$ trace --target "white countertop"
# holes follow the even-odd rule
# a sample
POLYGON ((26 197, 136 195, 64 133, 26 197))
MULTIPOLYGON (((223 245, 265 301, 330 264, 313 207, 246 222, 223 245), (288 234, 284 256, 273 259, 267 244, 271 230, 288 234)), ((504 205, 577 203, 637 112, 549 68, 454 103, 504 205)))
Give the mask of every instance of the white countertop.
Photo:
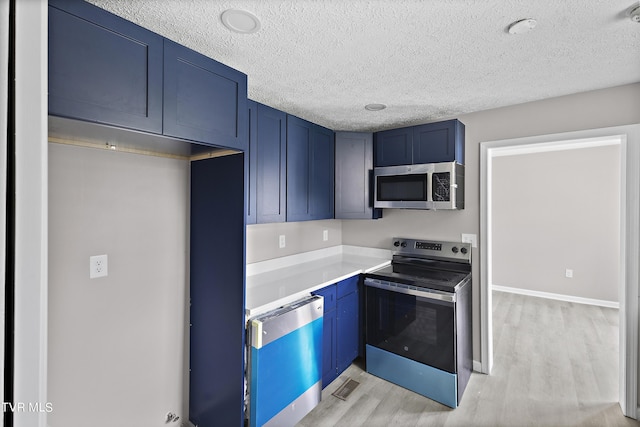
POLYGON ((275 309, 309 295, 311 292, 358 274, 372 271, 390 264, 391 254, 389 250, 342 245, 310 252, 275 259, 247 265, 246 298, 246 314, 247 318, 275 309))

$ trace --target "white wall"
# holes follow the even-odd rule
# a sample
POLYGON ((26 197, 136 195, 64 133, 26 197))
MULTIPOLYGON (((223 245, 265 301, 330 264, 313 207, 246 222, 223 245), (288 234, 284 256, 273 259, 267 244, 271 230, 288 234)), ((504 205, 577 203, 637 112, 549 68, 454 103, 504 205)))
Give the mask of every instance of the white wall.
MULTIPOLYGON (((9 79, 8 73, 9 69, 9 1, 0 1, 0 196, 4 208, 0 210, 0 224, 6 224, 6 211, 7 179, 8 175, 7 168, 8 117, 9 103, 8 97, 9 79)), ((0 291, 0 364, 4 367, 5 355, 5 319, 6 315, 5 310, 5 286, 0 291)), ((6 277, 6 256, 5 252, 6 244, 6 227, 0 227, 0 272, 0 277, 6 277)), ((5 384, 4 368, 0 373, 0 383, 5 384)), ((0 391, 0 401, 5 403, 4 394, 4 386, 0 391)), ((4 427, 4 420, 0 418, 0 427, 4 427)))
POLYGON ((493 157, 491 200, 493 246, 492 285, 496 285, 530 291, 564 295, 586 299, 605 304, 618 302, 620 226, 620 145, 605 146, 493 157), (572 270, 573 278, 566 278, 566 269, 572 270))
POLYGON ((338 220, 324 220, 320 221, 310 221, 270 224, 247 225, 247 263, 252 263, 333 246, 342 244, 342 222, 338 220), (285 235, 285 248, 279 248, 279 235, 285 235), (323 240, 323 230, 328 230, 328 241, 323 240))
POLYGON ((45 427, 47 423, 47 247, 47 26, 47 4, 43 1, 15 1, 15 217, 14 267, 15 271, 14 323, 14 403, 24 405, 26 410, 14 412, 14 425, 22 427, 32 426, 45 427), (44 408, 43 411, 29 410, 29 404, 34 408, 44 408))
POLYGON ((49 143, 49 364, 48 392, 54 411, 48 415, 50 427, 119 426, 163 426, 167 412, 175 412, 186 420, 186 403, 188 352, 187 283, 188 247, 189 165, 187 161, 106 150, 49 143), (89 256, 108 254, 108 277, 89 279, 89 256))

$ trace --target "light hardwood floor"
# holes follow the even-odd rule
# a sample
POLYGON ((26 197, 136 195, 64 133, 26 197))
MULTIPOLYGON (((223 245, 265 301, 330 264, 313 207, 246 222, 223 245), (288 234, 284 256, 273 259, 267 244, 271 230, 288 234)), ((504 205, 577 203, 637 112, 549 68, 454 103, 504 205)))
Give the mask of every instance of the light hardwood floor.
POLYGON ((491 375, 473 374, 458 408, 453 410, 431 400, 366 373, 362 361, 358 360, 323 391, 321 403, 299 423, 298 427, 341 426, 389 426, 509 426, 639 426, 638 422, 623 416, 618 402, 618 310, 493 291, 494 367, 491 375), (330 394, 349 377, 361 383, 345 402, 330 394))

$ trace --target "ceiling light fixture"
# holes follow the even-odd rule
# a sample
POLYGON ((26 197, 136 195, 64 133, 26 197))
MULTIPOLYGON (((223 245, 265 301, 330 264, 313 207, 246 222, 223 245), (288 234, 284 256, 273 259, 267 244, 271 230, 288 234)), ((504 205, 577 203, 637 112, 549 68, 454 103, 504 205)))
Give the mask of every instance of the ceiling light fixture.
POLYGON ((630 10, 630 13, 629 11, 630 18, 633 22, 640 23, 640 5, 638 5, 630 10))
POLYGON ((255 33, 261 28, 261 24, 258 18, 251 13, 243 10, 234 9, 230 9, 223 12, 221 16, 222 23, 230 30, 238 33, 247 34, 255 33))
POLYGON ((378 111, 382 110, 386 108, 386 105, 378 103, 372 103, 371 104, 367 104, 364 108, 369 111, 378 111))
POLYGON ((521 34, 526 33, 530 31, 536 27, 537 23, 536 19, 530 18, 526 18, 528 19, 523 19, 516 21, 509 25, 508 30, 507 30, 509 34, 521 34))

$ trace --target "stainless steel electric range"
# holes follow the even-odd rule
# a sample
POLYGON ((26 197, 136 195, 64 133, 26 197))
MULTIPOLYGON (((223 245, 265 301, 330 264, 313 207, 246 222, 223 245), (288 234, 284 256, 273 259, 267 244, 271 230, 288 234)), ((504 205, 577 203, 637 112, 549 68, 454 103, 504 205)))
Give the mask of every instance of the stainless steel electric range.
POLYGON ((393 256, 391 265, 365 275, 365 307, 366 371, 453 408, 457 407, 471 375, 472 368, 471 277, 471 246, 466 243, 432 241, 404 238, 393 238, 392 243, 393 256))

